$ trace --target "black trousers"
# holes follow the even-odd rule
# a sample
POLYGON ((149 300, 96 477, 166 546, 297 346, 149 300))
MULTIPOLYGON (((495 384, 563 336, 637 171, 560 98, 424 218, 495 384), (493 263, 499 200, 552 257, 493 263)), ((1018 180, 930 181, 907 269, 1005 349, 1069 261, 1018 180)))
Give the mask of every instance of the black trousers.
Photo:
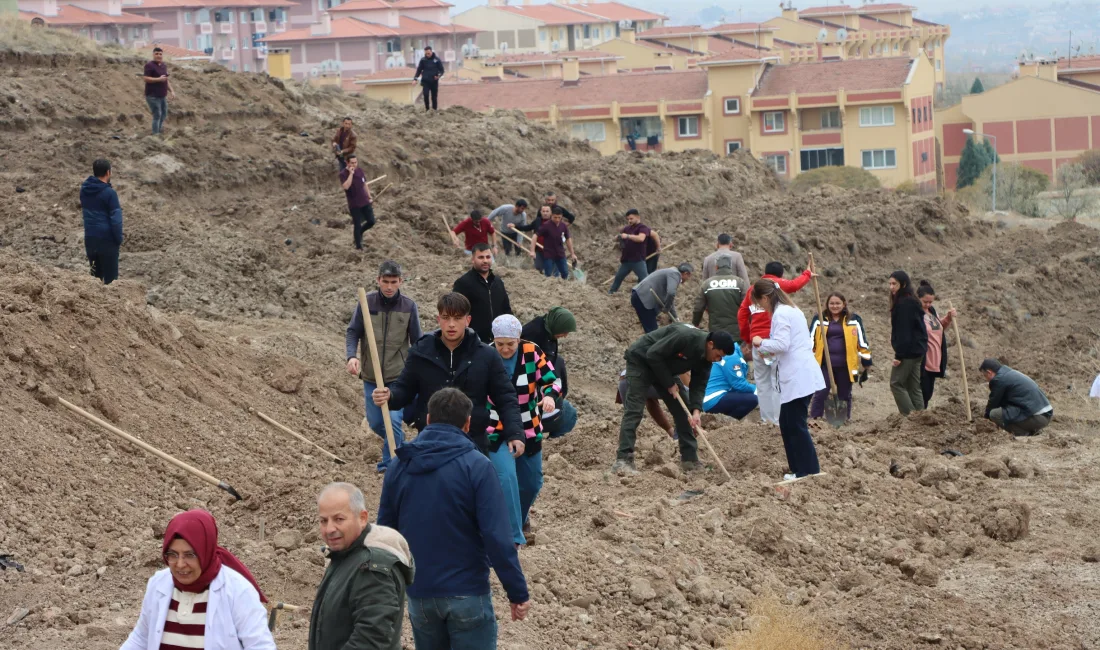
POLYGON ((659 254, 646 260, 647 273, 653 274, 657 269, 660 256, 659 254))
POLYGON ((426 80, 422 82, 423 97, 426 110, 430 109, 434 109, 438 110, 438 98, 439 84, 438 80, 426 80))
POLYGON ((353 220, 353 234, 355 247, 358 249, 362 247, 362 236, 365 231, 370 229, 375 223, 375 218, 372 204, 367 204, 366 206, 355 208, 348 207, 353 220))
POLYGON ((85 245, 86 253, 91 269, 91 275, 102 280, 105 285, 113 282, 118 277, 119 265, 119 253, 120 247, 111 238, 91 237, 85 237, 85 245))
POLYGON ((928 408, 934 391, 937 376, 929 372, 922 366, 921 371, 921 388, 923 397, 925 404, 925 408, 928 408))
POLYGON ((808 407, 813 395, 810 395, 781 404, 779 423, 783 443, 791 472, 800 477, 820 473, 819 462, 815 447, 808 428, 808 407))

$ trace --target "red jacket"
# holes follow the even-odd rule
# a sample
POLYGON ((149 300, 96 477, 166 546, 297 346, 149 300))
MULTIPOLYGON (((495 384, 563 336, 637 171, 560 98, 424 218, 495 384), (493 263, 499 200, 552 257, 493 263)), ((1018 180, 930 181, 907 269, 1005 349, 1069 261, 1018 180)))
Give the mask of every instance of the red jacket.
MULTIPOLYGON (((768 338, 770 334, 771 318, 769 313, 755 309, 752 304, 752 293, 750 289, 746 294, 738 312, 738 323, 742 341, 750 346, 754 336, 768 338)), ((811 280, 811 272, 807 269, 798 277, 788 280, 768 274, 763 275, 762 279, 774 280, 784 292, 789 294, 797 292, 811 280)))

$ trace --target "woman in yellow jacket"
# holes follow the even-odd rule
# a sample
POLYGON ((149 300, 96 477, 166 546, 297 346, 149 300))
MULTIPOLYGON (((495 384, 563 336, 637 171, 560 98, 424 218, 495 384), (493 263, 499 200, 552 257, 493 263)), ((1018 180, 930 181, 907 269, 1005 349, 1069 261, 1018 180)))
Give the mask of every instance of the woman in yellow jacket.
POLYGON ((822 327, 817 314, 813 317, 810 327, 814 353, 824 375, 826 387, 814 394, 810 411, 810 418, 821 418, 824 414, 824 406, 832 381, 836 381, 838 397, 848 403, 847 419, 851 416, 852 385, 858 380, 861 384, 866 378, 866 369, 872 365, 871 354, 861 317, 848 311, 846 298, 835 291, 828 296, 826 306, 827 326, 822 327), (824 347, 827 343, 833 367, 831 373, 826 371, 824 359, 824 347))

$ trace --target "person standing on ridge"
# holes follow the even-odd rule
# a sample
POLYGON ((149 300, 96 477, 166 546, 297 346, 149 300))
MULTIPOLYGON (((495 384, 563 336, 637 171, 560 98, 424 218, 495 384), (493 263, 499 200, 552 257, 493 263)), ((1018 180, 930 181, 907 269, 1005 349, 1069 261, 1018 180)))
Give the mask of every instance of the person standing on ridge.
POLYGON ((346 168, 340 172, 341 186, 345 191, 349 212, 353 220, 353 240, 356 250, 362 250, 362 235, 376 223, 373 208, 373 199, 363 171, 358 165, 357 156, 353 153, 348 155, 346 168))
POLYGON ((123 240, 123 222, 122 211, 117 193, 110 184, 112 174, 110 161, 103 159, 99 159, 93 162, 93 174, 84 181, 79 192, 83 218, 85 251, 91 267, 91 274, 109 285, 118 277, 120 247, 123 240))
POLYGON ((873 363, 862 320, 858 315, 849 311, 846 298, 836 291, 826 297, 826 324, 822 325, 819 314, 815 314, 811 320, 810 331, 815 358, 821 369, 826 386, 814 394, 810 408, 810 419, 819 419, 824 416, 826 400, 831 390, 832 382, 836 382, 838 398, 848 403, 846 419, 851 419, 852 387, 857 381, 862 385, 867 376, 867 370, 873 363), (826 368, 826 358, 832 361, 832 369, 826 368), (824 354, 828 345, 829 356, 824 354))
POLYGON ((729 234, 723 233, 717 237, 716 250, 704 259, 702 277, 704 283, 712 277, 717 274, 718 260, 725 258, 730 260, 732 273, 742 280, 743 286, 749 287, 748 273, 741 253, 732 250, 732 239, 729 234))
POLYGON ((356 152, 357 141, 357 137, 353 129, 352 117, 345 117, 342 122, 342 126, 335 133, 331 142, 334 153, 342 171, 347 167, 347 158, 356 152))
POLYGON ((568 224, 564 223, 561 209, 556 207, 552 209, 550 221, 542 224, 538 231, 539 237, 543 243, 543 269, 545 277, 551 277, 556 274, 564 280, 568 280, 571 276, 566 256, 567 250, 572 263, 576 264, 578 260, 573 247, 573 241, 568 224))
POLYGON ((500 221, 499 230, 505 255, 512 255, 513 248, 519 256, 524 247, 520 246, 519 238, 514 228, 515 224, 526 225, 526 212, 528 205, 526 199, 520 198, 512 204, 504 204, 490 212, 487 218, 492 224, 498 217, 500 221))
POLYGON ((921 386, 921 368, 924 364, 928 343, 928 338, 922 306, 915 294, 908 274, 899 270, 889 276, 891 336, 891 344, 895 353, 890 379, 890 388, 899 411, 903 416, 925 408, 921 386))
POLYGON ((538 234, 543 225, 550 222, 555 209, 561 210, 549 205, 542 205, 538 213, 530 223, 524 224, 515 224, 513 229, 523 232, 534 232, 535 234, 531 243, 531 249, 528 253, 532 255, 534 269, 538 272, 544 272, 544 258, 543 237, 538 234))
POLYGON ((153 60, 146 63, 143 70, 144 90, 145 99, 152 116, 152 131, 154 135, 161 134, 168 112, 167 97, 175 98, 175 93, 170 84, 167 66, 163 61, 163 49, 156 46, 153 50, 153 60))
MULTIPOLYGON (((775 389, 775 369, 771 361, 760 354, 760 349, 754 346, 752 352, 752 364, 762 421, 778 425, 781 405, 778 394, 775 389)), ((747 344, 757 336, 765 338, 771 334, 771 314, 755 305, 749 290, 746 294, 738 313, 738 318, 741 340, 747 344)), ((791 280, 783 280, 784 268, 782 262, 774 261, 766 264, 763 279, 771 280, 786 294, 795 293, 807 284, 812 277, 812 273, 808 268, 798 277, 791 280)))
POLYGON ((618 291, 623 281, 629 273, 633 272, 639 283, 649 275, 646 265, 646 242, 651 234, 650 228, 641 222, 639 211, 632 207, 626 213, 627 225, 623 227, 617 237, 621 249, 620 264, 608 293, 613 294, 618 291))
MULTIPOLYGON (((399 291, 403 283, 401 266, 388 259, 381 264, 377 281, 377 290, 367 294, 367 303, 378 348, 384 383, 389 385, 400 376, 411 345, 415 344, 422 336, 417 304, 399 291)), ((357 305, 347 328, 345 338, 347 371, 363 381, 366 418, 369 426, 383 441, 382 461, 377 464, 378 472, 384 472, 393 455, 387 443, 382 409, 373 402, 371 396, 378 384, 365 331, 362 309, 357 305)), ((398 409, 390 412, 395 445, 399 447, 403 443, 402 410, 398 409)))
POLYGON ((471 306, 471 317, 470 326, 483 343, 490 343, 492 339, 492 322, 497 316, 513 313, 508 294, 502 280, 492 272, 493 258, 486 243, 479 243, 473 250, 470 270, 454 282, 452 290, 466 297, 471 306))
POLYGON ((480 210, 471 210, 470 216, 459 222, 450 233, 452 241, 456 248, 464 249, 466 255, 471 255, 474 248, 479 244, 491 244, 492 253, 497 255, 498 249, 496 231, 490 220, 482 216, 480 210), (458 234, 464 235, 465 244, 459 243, 458 234))
POLYGON ((945 376, 947 367, 947 338, 945 333, 956 315, 956 309, 949 309, 941 320, 933 304, 936 298, 932 285, 926 280, 920 280, 916 295, 923 308, 928 343, 921 371, 921 387, 925 408, 929 406, 934 390, 936 380, 945 376))
POLYGON ((692 324, 696 327, 700 327, 704 311, 708 314, 708 331, 725 331, 731 334, 736 342, 741 342, 738 318, 739 309, 747 292, 752 291, 747 282, 732 273, 732 260, 728 257, 721 257, 717 262, 717 273, 708 280, 704 280, 694 306, 692 324))
POLYGON ((419 78, 422 89, 423 97, 426 111, 431 110, 438 110, 438 101, 439 81, 445 72, 444 64, 434 52, 431 47, 427 45, 424 49, 424 55, 419 62, 413 80, 415 85, 419 78))
POLYGON ((666 312, 675 321, 679 320, 675 305, 678 286, 690 278, 695 268, 685 261, 677 267, 661 269, 648 276, 632 289, 631 303, 645 332, 651 332, 659 327, 657 317, 659 312, 666 312))

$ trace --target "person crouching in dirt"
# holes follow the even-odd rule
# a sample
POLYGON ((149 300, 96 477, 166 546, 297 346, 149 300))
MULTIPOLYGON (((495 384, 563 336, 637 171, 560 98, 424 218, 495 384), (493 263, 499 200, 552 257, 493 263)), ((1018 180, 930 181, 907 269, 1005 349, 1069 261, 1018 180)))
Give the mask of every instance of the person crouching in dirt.
POLYGON ((810 328, 814 354, 822 373, 826 386, 813 395, 809 416, 814 420, 824 417, 825 403, 830 391, 831 382, 836 381, 838 398, 848 403, 846 419, 851 417, 853 383, 858 382, 861 386, 867 377, 867 370, 873 363, 862 320, 857 314, 849 312, 846 299, 840 292, 833 292, 826 299, 826 323, 823 327, 816 313, 811 320, 810 328), (832 365, 831 371, 825 367, 825 348, 827 344, 832 365))
POLYGON ((634 451, 638 427, 643 417, 647 393, 650 387, 655 387, 672 415, 679 444, 682 468, 687 472, 701 468, 698 458, 698 445, 693 428, 698 426, 705 390, 713 363, 734 352, 733 338, 726 332, 708 333, 685 324, 675 323, 645 334, 636 341, 625 351, 627 388, 620 429, 617 459, 612 468, 613 472, 635 474, 634 451), (691 372, 689 395, 681 397, 693 412, 687 414, 676 400, 680 390, 675 377, 686 372, 691 372))
MULTIPOLYGON (((660 405, 660 397, 656 388, 652 386, 646 391, 645 409, 658 427, 665 431, 672 440, 679 440, 673 425, 665 414, 660 405)), ((628 385, 626 378, 626 371, 622 370, 620 374, 615 399, 615 404, 624 404, 628 385)), ((690 372, 679 375, 679 380, 686 386, 690 386, 690 372)))
POLYGON ((985 411, 985 417, 1015 436, 1036 436, 1052 421, 1054 410, 1047 397, 1034 380, 1020 372, 1002 364, 997 359, 984 359, 979 368, 982 375, 989 384, 990 394, 985 411))
POLYGON ((110 161, 103 159, 99 159, 93 162, 93 174, 86 179, 81 186, 80 197, 84 229, 84 240, 86 255, 89 261, 92 275, 102 281, 105 285, 110 284, 118 277, 120 247, 123 240, 123 222, 122 211, 117 194, 110 183, 112 174, 110 161))
POLYGON ((373 199, 363 171, 358 165, 357 156, 351 153, 347 158, 347 167, 339 174, 347 199, 349 212, 353 220, 353 239, 356 250, 362 250, 362 239, 363 233, 373 227, 375 220, 373 208, 373 199))
POLYGON ((632 289, 631 303, 637 314, 644 331, 648 333, 656 330, 659 326, 657 319, 659 312, 666 312, 674 322, 679 320, 675 304, 678 287, 691 278, 694 268, 690 263, 684 262, 677 267, 662 269, 650 274, 632 289))
MULTIPOLYGON (((380 265, 377 281, 378 290, 368 293, 366 297, 376 340, 381 358, 379 364, 382 370, 384 383, 388 384, 396 380, 401 373, 409 348, 422 336, 417 304, 400 291, 403 282, 401 266, 390 259, 380 265)), ((392 458, 386 437, 382 409, 373 402, 371 396, 378 384, 370 354, 370 347, 366 335, 361 307, 357 305, 347 328, 345 338, 347 371, 363 380, 366 418, 369 426, 383 441, 382 459, 377 466, 378 473, 384 472, 392 458)), ((389 411, 395 444, 398 448, 403 443, 402 410, 389 411)))
POLYGON ((164 533, 161 556, 166 566, 149 579, 137 624, 119 650, 162 650, 166 648, 238 648, 242 650, 275 650, 276 646, 267 624, 266 599, 249 569, 229 551, 219 546, 217 524, 210 512, 196 509, 178 514, 171 519, 164 533))
POLYGON ((434 53, 432 47, 424 47, 424 56, 419 61, 413 80, 415 85, 419 78, 422 89, 423 98, 426 111, 431 110, 438 110, 438 101, 439 81, 445 72, 444 62, 434 53))
POLYGON ((501 315, 493 321, 493 345, 499 354, 517 392, 525 436, 525 448, 522 454, 514 455, 502 442, 503 427, 490 397, 489 441, 491 458, 503 490, 514 540, 517 545, 525 545, 530 531, 529 512, 543 484, 542 460, 543 414, 557 410, 561 397, 562 384, 541 349, 532 342, 521 339, 522 325, 514 315, 501 315))
POLYGON ((784 476, 784 480, 820 473, 818 457, 807 424, 809 402, 813 394, 825 387, 822 373, 815 359, 805 317, 773 279, 760 279, 754 285, 750 295, 757 309, 770 315, 770 332, 767 338, 757 335, 753 337, 754 356, 774 358, 774 379, 781 402, 779 424, 790 472, 784 476))
POLYGON ((347 165, 347 158, 351 156, 355 153, 357 144, 357 137, 353 129, 353 123, 351 117, 345 117, 342 122, 342 126, 336 131, 331 142, 333 150, 341 171, 345 169, 347 165))
POLYGON ((562 384, 560 399, 556 410, 543 414, 543 428, 551 439, 562 437, 574 429, 578 418, 576 408, 566 398, 569 392, 568 376, 565 360, 559 352, 559 341, 567 337, 577 329, 576 317, 564 307, 557 306, 552 308, 543 316, 539 316, 526 323, 521 332, 521 338, 535 344, 542 350, 562 384))
POLYGON ((703 409, 706 413, 722 414, 741 420, 758 407, 756 387, 747 380, 748 369, 739 344, 735 344, 733 353, 714 363, 710 375, 704 396, 703 409))

